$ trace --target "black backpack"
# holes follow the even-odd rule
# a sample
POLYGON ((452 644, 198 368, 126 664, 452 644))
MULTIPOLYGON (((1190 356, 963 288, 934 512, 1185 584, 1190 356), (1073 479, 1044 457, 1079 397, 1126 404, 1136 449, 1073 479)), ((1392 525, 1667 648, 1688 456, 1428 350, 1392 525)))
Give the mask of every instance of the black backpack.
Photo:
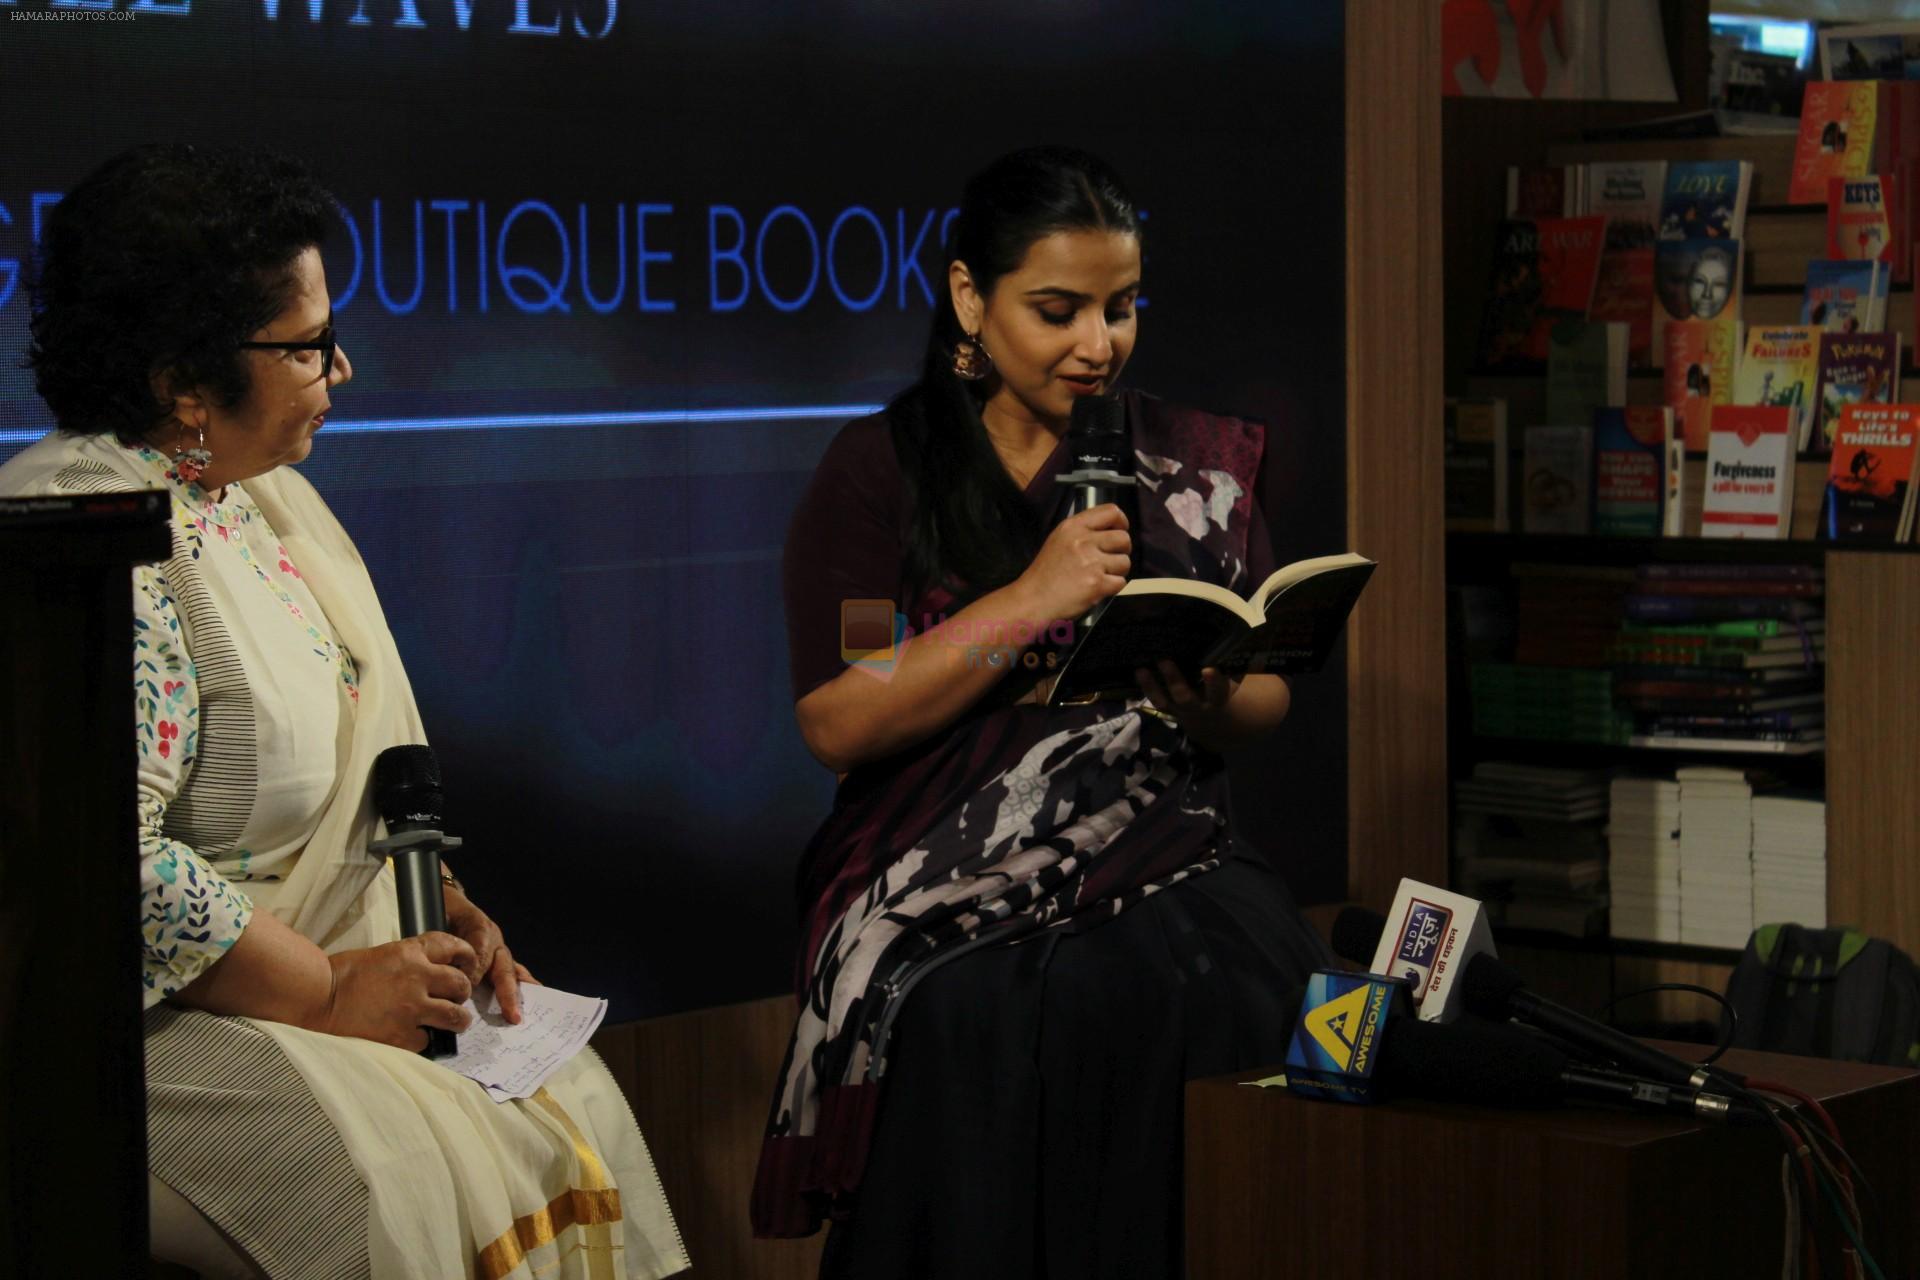
POLYGON ((1767 924, 1755 930, 1729 981, 1726 995, 1740 1017, 1733 1042, 1736 1047, 1908 1067, 1920 1067, 1920 975, 1911 957, 1892 944, 1849 928, 1808 929, 1794 924, 1767 924))

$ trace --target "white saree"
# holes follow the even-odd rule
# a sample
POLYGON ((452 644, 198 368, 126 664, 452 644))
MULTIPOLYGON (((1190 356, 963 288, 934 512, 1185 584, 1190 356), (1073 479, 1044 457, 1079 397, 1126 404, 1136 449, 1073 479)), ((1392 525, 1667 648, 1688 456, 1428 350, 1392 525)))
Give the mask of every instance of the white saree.
MULTIPOLYGON (((589 1050, 525 1102, 495 1103, 478 1085, 418 1055, 372 1042, 156 1005, 147 1017, 150 1161, 155 1174, 231 1235, 270 1276, 474 1277, 489 1280, 565 1277, 652 1280, 690 1265, 642 1136, 610 1073, 589 1050)), ((266 880, 220 865, 246 896, 330 952, 381 944, 400 937, 393 876, 367 849, 380 832, 368 785, 375 756, 389 746, 425 741, 411 689, 366 568, 350 539, 308 481, 285 468, 239 485, 267 522, 357 673, 358 698, 335 732, 335 781, 304 845, 266 880)), ((178 516, 193 496, 110 437, 69 437, 55 433, 0 468, 0 496, 170 487, 178 516)), ((177 554, 168 571, 189 578, 204 572, 197 549, 190 561, 177 554)))

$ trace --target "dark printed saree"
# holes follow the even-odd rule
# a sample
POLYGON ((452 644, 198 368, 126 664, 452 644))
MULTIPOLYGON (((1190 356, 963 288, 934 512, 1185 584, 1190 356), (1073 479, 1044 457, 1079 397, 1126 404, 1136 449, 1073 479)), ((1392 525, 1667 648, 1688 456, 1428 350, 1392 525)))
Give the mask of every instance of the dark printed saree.
MULTIPOLYGON (((1133 700, 1050 708, 1015 701, 1034 681, 1023 668, 954 725, 908 751, 849 773, 803 859, 799 886, 803 915, 798 1018, 777 1088, 751 1205, 757 1235, 807 1235, 859 1184, 880 1099, 895 1018, 921 978, 960 955, 1053 928, 1081 929, 1115 915, 1151 893, 1215 868, 1230 846, 1224 769, 1218 757, 1190 743, 1178 726, 1133 700)), ((1245 593, 1273 567, 1264 523, 1251 496, 1264 441, 1260 426, 1171 407, 1139 393, 1126 393, 1139 482, 1135 575, 1200 578, 1245 593)), ((792 571, 797 552, 881 565, 851 574, 826 569, 826 590, 875 595, 873 577, 891 563, 875 546, 897 536, 898 512, 884 486, 898 475, 881 417, 850 425, 824 458, 789 538, 789 606, 799 695, 829 671, 801 660, 802 630, 828 627, 840 600, 803 599, 792 571)), ((938 590, 905 610, 913 627, 938 618, 954 599, 938 590)), ((1029 501, 1051 507, 1058 452, 1028 490, 1029 501)))

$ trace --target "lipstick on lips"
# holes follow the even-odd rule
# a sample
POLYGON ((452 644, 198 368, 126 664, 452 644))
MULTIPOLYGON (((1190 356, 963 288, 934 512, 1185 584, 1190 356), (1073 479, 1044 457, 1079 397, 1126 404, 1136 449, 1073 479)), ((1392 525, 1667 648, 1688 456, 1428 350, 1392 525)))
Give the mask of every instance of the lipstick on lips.
POLYGON ((1060 380, 1065 383, 1074 395, 1096 395, 1103 389, 1104 379, 1099 377, 1060 375, 1060 380))

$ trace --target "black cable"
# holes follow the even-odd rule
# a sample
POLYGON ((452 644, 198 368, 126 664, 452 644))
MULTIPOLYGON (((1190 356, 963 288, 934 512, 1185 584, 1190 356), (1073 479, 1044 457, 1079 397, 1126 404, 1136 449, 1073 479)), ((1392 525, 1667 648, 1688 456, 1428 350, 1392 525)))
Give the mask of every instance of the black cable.
POLYGON ((1681 991, 1706 996, 1720 1005, 1722 1016, 1718 1021, 1721 1028, 1714 1051, 1698 1065, 1710 1066, 1722 1056, 1731 1045, 1738 1031, 1738 1012, 1722 994, 1699 985, 1684 983, 1659 983, 1615 996, 1599 1009, 1595 1016, 1610 1026, 1618 1028, 1609 1015, 1618 1004, 1627 1000, 1664 991, 1681 991))

